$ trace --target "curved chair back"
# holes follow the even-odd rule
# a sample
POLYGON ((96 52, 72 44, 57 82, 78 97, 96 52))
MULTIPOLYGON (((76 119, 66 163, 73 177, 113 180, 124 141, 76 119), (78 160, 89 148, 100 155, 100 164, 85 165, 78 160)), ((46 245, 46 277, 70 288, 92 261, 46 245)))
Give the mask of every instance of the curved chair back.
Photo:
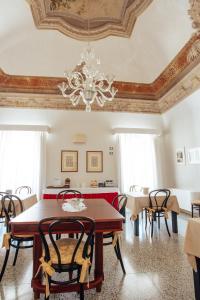
MULTIPOLYGON (((55 233, 58 234, 63 233, 63 226, 66 230, 68 228, 70 229, 73 225, 74 231, 80 233, 77 239, 63 239, 63 241, 67 240, 71 240, 75 241, 75 246, 73 251, 73 255, 71 257, 71 262, 68 267, 67 271, 73 271, 75 260, 76 254, 79 247, 85 235, 83 250, 82 255, 83 259, 89 258, 89 249, 92 239, 94 232, 95 226, 95 222, 91 218, 75 216, 76 217, 71 217, 55 218, 57 217, 46 218, 40 221, 38 226, 41 239, 44 247, 44 251, 45 255, 44 257, 47 262, 50 260, 50 247, 53 247, 57 257, 57 264, 56 268, 60 273, 63 269, 60 250, 57 246, 56 242, 58 242, 56 239, 55 233), (49 244, 48 238, 51 240, 49 244), (83 234, 87 233, 86 235, 83 234)), ((68 256, 68 253, 61 254, 68 256)))
POLYGON ((9 232, 10 227, 9 223, 11 218, 15 217, 17 215, 17 211, 19 213, 23 212, 23 205, 21 200, 18 196, 14 195, 11 195, 7 194, 9 195, 4 195, 2 199, 1 200, 2 210, 5 216, 5 221, 8 233, 9 232))
POLYGON ((157 209, 162 208, 160 209, 165 208, 167 207, 167 203, 171 193, 169 189, 159 189, 155 190, 152 190, 149 194, 149 204, 150 208, 154 207, 154 208, 156 207, 157 209), (159 198, 163 199, 160 202, 159 198))
POLYGON ((17 194, 21 194, 19 193, 24 192, 22 193, 26 192, 27 194, 31 194, 32 192, 32 190, 30 186, 21 186, 19 187, 15 190, 16 195, 17 194))
MULTIPOLYGON (((2 203, 1 199, 2 200, 4 196, 8 194, 7 192, 0 192, 0 219, 5 217, 5 214, 3 212, 2 203)), ((5 221, 0 221, 0 223, 4 222, 5 221)))
POLYGON ((116 196, 115 196, 111 203, 119 212, 120 213, 124 216, 125 216, 125 210, 127 202, 127 196, 124 194, 120 194, 116 196))
POLYGON ((66 197, 66 195, 70 195, 69 198, 74 198, 72 197, 78 198, 82 198, 82 195, 80 191, 70 189, 64 190, 63 190, 58 193, 56 197, 57 201, 59 199, 64 199, 69 197, 66 197))

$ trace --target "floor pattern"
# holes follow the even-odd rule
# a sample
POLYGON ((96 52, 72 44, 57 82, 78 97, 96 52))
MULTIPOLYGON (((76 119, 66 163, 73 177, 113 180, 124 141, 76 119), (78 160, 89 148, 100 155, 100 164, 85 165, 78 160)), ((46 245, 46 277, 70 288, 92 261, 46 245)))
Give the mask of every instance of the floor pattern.
MULTIPOLYGON (((143 222, 140 223, 140 237, 135 237, 133 233, 133 224, 129 219, 129 214, 126 223, 124 226, 124 233, 122 239, 122 250, 124 263, 127 273, 124 277, 119 263, 116 258, 112 246, 108 246, 104 247, 104 265, 105 279, 101 293, 97 293, 93 290, 85 291, 85 299, 90 300, 148 300, 152 299, 157 300, 194 300, 194 296, 192 271, 183 250, 184 236, 188 217, 184 215, 179 216, 179 234, 173 234, 170 238, 166 231, 165 224, 161 223, 161 230, 159 231, 155 228, 154 236, 151 240, 149 228, 145 232, 143 222)), ((12 261, 14 252, 11 253, 9 263, 0 286, 0 299, 5 300, 33 300, 33 295, 30 283, 32 272, 32 254, 31 249, 21 250, 18 258, 17 265, 13 268, 12 261)), ((63 294, 50 295, 50 299, 58 300, 74 300, 79 299, 78 293, 67 293, 63 294)), ((0 268, 5 254, 5 249, 0 249, 0 268)), ((3 229, 1 226, 0 235, 3 229)), ((169 219, 170 227, 171 231, 171 223, 169 219)), ((42 295, 39 299, 43 299, 42 295)))

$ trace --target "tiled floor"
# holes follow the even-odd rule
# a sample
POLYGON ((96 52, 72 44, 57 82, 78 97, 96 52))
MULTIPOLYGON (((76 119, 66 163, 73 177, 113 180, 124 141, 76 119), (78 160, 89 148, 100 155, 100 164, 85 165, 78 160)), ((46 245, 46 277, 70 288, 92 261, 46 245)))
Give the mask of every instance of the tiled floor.
MULTIPOLYGON (((160 300, 189 300, 194 298, 192 271, 183 252, 184 233, 187 223, 187 216, 182 214, 179 218, 179 234, 173 234, 169 239, 164 223, 161 226, 161 231, 155 230, 153 240, 150 239, 149 230, 145 231, 141 220, 140 229, 140 237, 133 236, 133 225, 128 217, 124 229, 122 248, 124 262, 127 274, 123 276, 122 270, 115 256, 112 246, 104 247, 105 251, 104 263, 105 279, 101 293, 96 293, 95 290, 85 291, 85 298, 89 300, 93 299, 104 300, 124 299, 131 300, 145 300, 149 299, 160 300)), ((30 283, 32 271, 31 260, 31 248, 20 252, 16 267, 12 267, 11 263, 13 256, 13 252, 10 258, 10 262, 0 286, 0 299, 5 300, 29 300, 33 299, 32 288, 31 290, 30 283)), ((62 300, 67 299, 74 300, 80 297, 75 293, 62 294, 52 295, 49 299, 58 299, 62 300)), ((1 248, 0 253, 1 265, 5 251, 1 248)))

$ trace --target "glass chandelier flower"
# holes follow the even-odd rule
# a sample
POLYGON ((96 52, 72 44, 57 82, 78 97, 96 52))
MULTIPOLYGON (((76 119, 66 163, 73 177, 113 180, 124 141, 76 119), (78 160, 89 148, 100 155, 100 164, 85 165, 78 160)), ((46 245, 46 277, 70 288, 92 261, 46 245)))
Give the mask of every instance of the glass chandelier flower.
POLYGON ((99 106, 103 107, 106 101, 112 101, 118 89, 112 86, 114 78, 113 76, 107 76, 99 70, 100 60, 98 57, 97 59, 93 50, 88 43, 88 45, 81 55, 80 61, 74 70, 70 72, 65 72, 66 82, 62 82, 58 86, 61 91, 63 96, 68 97, 74 106, 78 105, 81 100, 83 101, 86 106, 86 111, 89 112, 91 111, 91 105, 96 101, 99 106))

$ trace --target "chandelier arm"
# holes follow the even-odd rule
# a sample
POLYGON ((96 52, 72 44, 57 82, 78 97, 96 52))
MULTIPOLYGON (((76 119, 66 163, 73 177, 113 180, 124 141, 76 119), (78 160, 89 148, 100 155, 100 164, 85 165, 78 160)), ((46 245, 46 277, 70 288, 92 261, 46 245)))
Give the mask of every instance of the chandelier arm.
POLYGON ((68 97, 72 97, 72 96, 81 92, 82 90, 83 92, 83 88, 81 87, 78 88, 74 90, 69 94, 67 94, 68 97))
POLYGON ((117 89, 115 92, 115 89, 112 93, 112 91, 107 91, 111 96, 110 97, 105 95, 100 89, 97 89, 98 92, 102 97, 105 101, 112 101, 117 91, 117 89))
POLYGON ((74 73, 69 75, 69 76, 66 75, 67 80, 69 88, 71 89, 75 89, 80 87, 84 81, 84 79, 81 73, 79 72, 74 72, 74 73), (75 77, 78 76, 78 78, 75 77))
POLYGON ((103 92, 109 92, 111 88, 113 82, 109 82, 107 81, 105 82, 109 85, 107 86, 105 86, 104 81, 105 80, 103 80, 99 81, 99 82, 95 84, 96 88, 97 88, 103 92))
POLYGON ((101 96, 105 103, 105 101, 112 101, 113 97, 109 97, 105 95, 100 91, 97 92, 101 95, 101 96))

